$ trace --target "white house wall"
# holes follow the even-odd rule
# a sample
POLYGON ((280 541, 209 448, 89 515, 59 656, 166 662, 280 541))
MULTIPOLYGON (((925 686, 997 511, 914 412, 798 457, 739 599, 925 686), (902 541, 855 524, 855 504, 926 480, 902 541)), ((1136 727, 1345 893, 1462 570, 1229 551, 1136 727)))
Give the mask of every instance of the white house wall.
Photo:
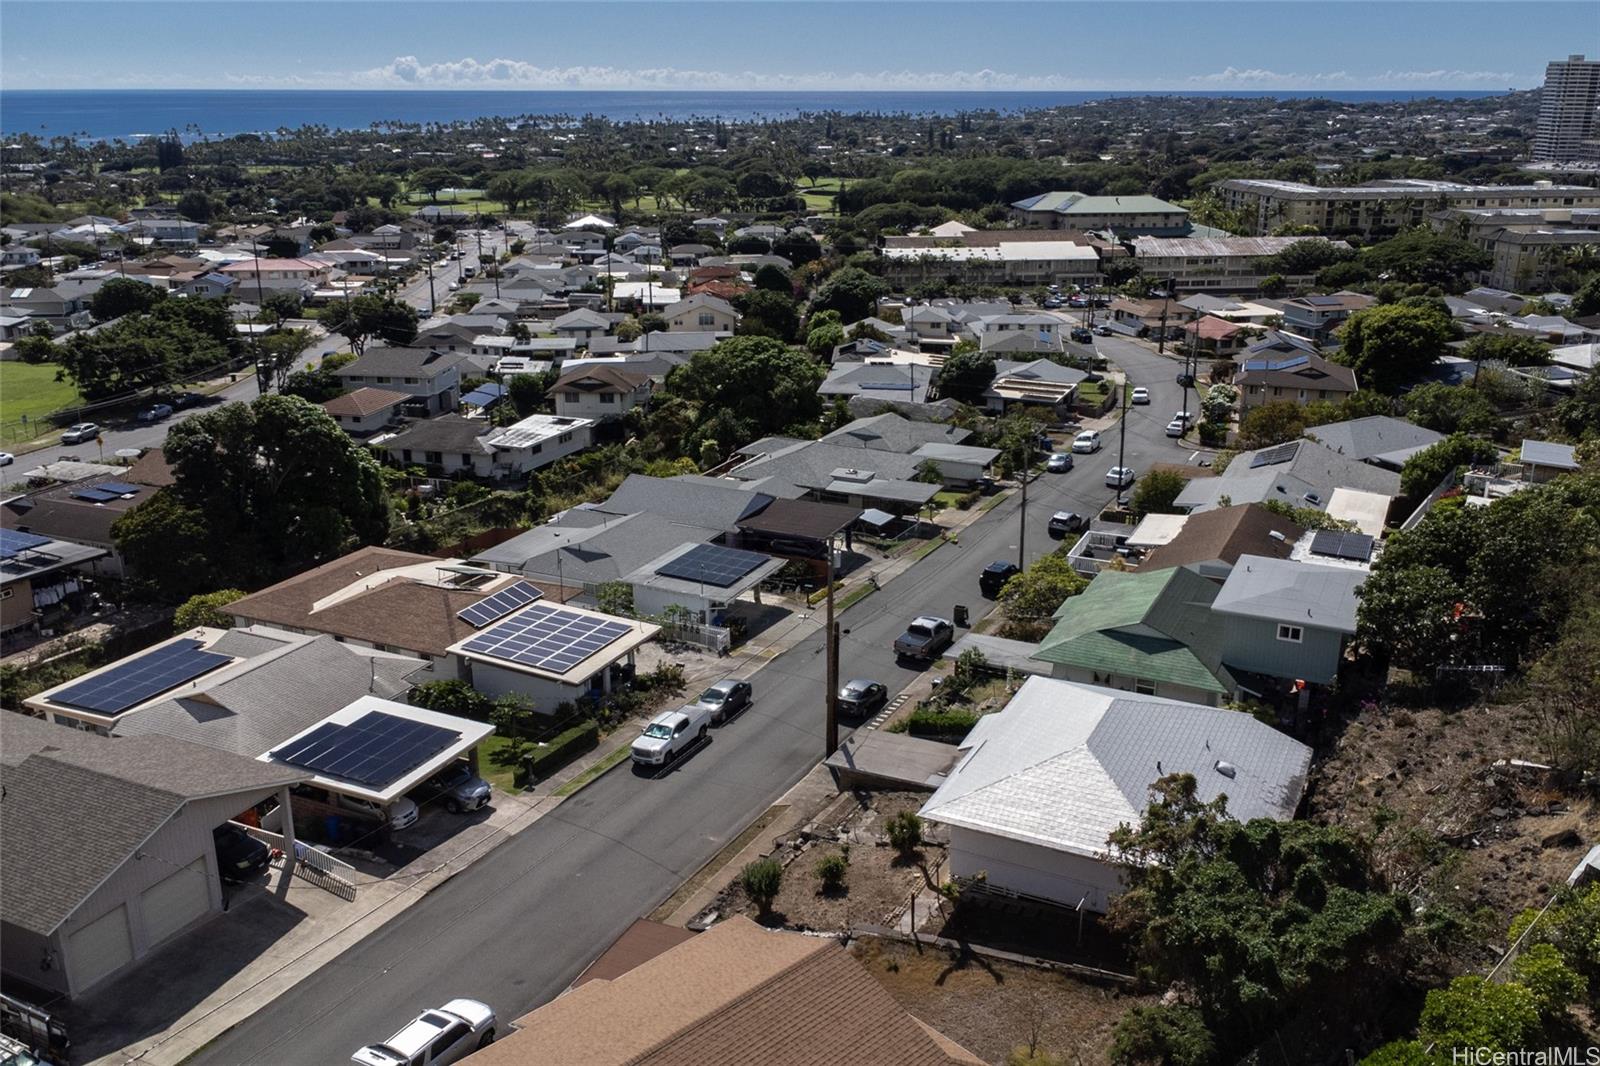
POLYGON ((960 827, 951 827, 949 859, 952 876, 958 878, 972 877, 983 873, 989 885, 1075 907, 1082 900, 1088 909, 1104 914, 1112 899, 1122 891, 1121 873, 1114 865, 1073 853, 1043 847, 960 827))
POLYGON ((537 713, 552 714, 560 703, 576 701, 588 691, 587 686, 571 686, 479 661, 470 661, 470 682, 473 688, 492 699, 505 695, 517 695, 527 698, 537 713))

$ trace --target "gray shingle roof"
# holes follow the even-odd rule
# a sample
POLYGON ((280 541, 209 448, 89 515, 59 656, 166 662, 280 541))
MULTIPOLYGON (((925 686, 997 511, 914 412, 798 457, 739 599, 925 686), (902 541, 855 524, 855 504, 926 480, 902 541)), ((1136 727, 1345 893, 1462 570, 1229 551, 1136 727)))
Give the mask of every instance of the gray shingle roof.
POLYGON ((1221 497, 1228 496, 1233 504, 1254 503, 1274 499, 1297 506, 1304 506, 1303 498, 1307 493, 1316 494, 1324 508, 1333 489, 1343 487, 1395 496, 1400 490, 1398 474, 1340 454, 1318 442, 1307 440, 1298 442, 1292 457, 1280 462, 1258 466, 1251 465, 1265 449, 1237 454, 1220 477, 1191 479, 1176 499, 1177 505, 1195 510, 1208 510, 1221 505, 1221 497))
POLYGON ((425 348, 399 347, 368 348, 360 358, 338 369, 336 373, 339 377, 365 376, 409 376, 432 378, 461 363, 464 359, 459 353, 435 352, 425 348))
POLYGON ((1242 554, 1211 605, 1214 612, 1352 633, 1356 630, 1357 591, 1368 576, 1364 570, 1319 565, 1306 562, 1242 554))
POLYGON ((492 427, 484 419, 470 419, 454 414, 445 414, 434 418, 415 422, 383 444, 384 449, 394 452, 404 450, 458 454, 487 454, 489 450, 485 443, 487 431, 492 427))
POLYGON ((922 445, 931 443, 960 444, 971 436, 971 431, 941 423, 911 420, 893 412, 855 420, 821 438, 829 444, 905 453, 913 452, 922 445))
POLYGON ((6 921, 45 936, 54 931, 101 884, 191 799, 261 792, 309 778, 305 773, 166 738, 105 739, 11 712, 0 712, 0 748, 7 750, 4 803, 0 803, 0 909, 6 921))
POLYGON ((1381 459, 1388 465, 1400 466, 1412 455, 1443 439, 1443 435, 1410 422, 1388 416, 1370 416, 1364 418, 1316 426, 1306 431, 1307 436, 1348 457, 1363 460, 1381 459))
POLYGON ((733 531, 741 520, 759 512, 774 500, 771 496, 747 491, 735 485, 708 484, 631 474, 598 509, 613 514, 646 514, 733 531))

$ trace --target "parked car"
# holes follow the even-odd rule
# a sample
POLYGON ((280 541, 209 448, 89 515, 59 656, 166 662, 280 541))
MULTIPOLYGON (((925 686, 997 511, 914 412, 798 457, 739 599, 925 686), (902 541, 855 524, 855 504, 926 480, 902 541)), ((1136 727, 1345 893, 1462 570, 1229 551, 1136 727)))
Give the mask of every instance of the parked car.
POLYGON ((448 290, 453 292, 459 290, 461 286, 459 281, 451 281, 448 286, 448 290))
POLYGON ((980 590, 985 597, 996 598, 1008 580, 1020 572, 1018 564, 1007 561, 999 560, 990 563, 980 574, 980 590))
POLYGON ((752 687, 748 681, 739 679, 724 679, 712 685, 698 697, 697 703, 710 709, 712 723, 722 723, 749 705, 753 695, 752 687))
POLYGON ((1048 532, 1054 536, 1064 536, 1071 533, 1078 532, 1086 528, 1089 520, 1084 516, 1070 511, 1056 511, 1050 518, 1047 527, 1048 532))
POLYGON ((1106 474, 1105 482, 1106 486, 1120 489, 1125 488, 1133 483, 1136 477, 1134 470, 1130 467, 1112 467, 1106 474))
POLYGON ((268 845, 252 836, 242 827, 231 822, 220 825, 213 829, 213 838, 217 856, 219 872, 222 880, 232 883, 241 883, 254 880, 266 869, 270 862, 271 850, 268 845))
POLYGON ((191 391, 187 391, 178 394, 172 398, 171 402, 174 407, 181 409, 204 404, 208 401, 209 397, 204 394, 191 391))
POLYGON ((319 801, 344 810, 364 819, 387 823, 389 828, 396 831, 411 827, 419 817, 416 804, 406 797, 399 797, 386 806, 371 800, 325 789, 315 785, 303 784, 292 787, 296 795, 319 801))
POLYGON ((1076 453, 1093 454, 1101 449, 1101 437, 1099 431, 1087 430, 1079 433, 1075 438, 1072 445, 1072 451, 1076 453))
POLYGON ((1046 309, 1054 310, 1059 309, 1063 306, 1063 301, 1058 297, 1052 296, 1044 300, 1042 306, 1046 309))
POLYGON ((6 452, 0 452, 0 467, 11 465, 15 461, 15 457, 12 453, 6 452))
POLYGON ((1195 375, 1181 371, 1176 377, 1177 384, 1184 387, 1192 387, 1195 383, 1195 375))
POLYGON ((412 790, 411 795, 416 802, 425 803, 442 798, 444 807, 452 813, 464 813, 478 810, 488 804, 492 791, 488 783, 472 771, 470 764, 463 760, 457 760, 449 766, 430 777, 412 790))
POLYGON ((1183 420, 1175 418, 1167 423, 1165 429, 1166 435, 1170 438, 1181 438, 1188 428, 1187 424, 1183 420))
POLYGON ((96 423, 87 422, 72 425, 62 433, 61 444, 77 444, 97 439, 100 435, 100 429, 96 423))
POLYGON ((1070 453, 1058 453, 1050 456, 1046 463, 1046 470, 1050 472, 1066 472, 1072 470, 1074 463, 1070 453))
POLYGON ((864 717, 875 712, 888 702, 888 692, 886 686, 879 682, 866 679, 852 679, 840 688, 837 698, 838 710, 840 714, 855 717, 864 717))
POLYGON ((641 765, 664 765, 676 758, 689 746, 707 735, 712 713, 710 708, 698 703, 690 703, 675 711, 662 712, 649 722, 631 746, 631 756, 634 762, 641 765))
POLYGON ((1092 343, 1093 335, 1089 329, 1082 327, 1077 327, 1072 330, 1070 336, 1074 342, 1086 344, 1092 343))
POLYGON ((469 999, 454 999, 437 1009, 426 1011, 382 1043, 370 1045, 357 1050, 350 1060, 359 1066, 440 1066, 459 1061, 475 1051, 485 1047, 494 1040, 496 1021, 494 1011, 484 1003, 469 999))
POLYGON ((1195 418, 1192 412, 1184 411, 1178 411, 1172 416, 1172 420, 1182 422, 1186 428, 1194 426, 1195 418))
POLYGON ((919 616, 910 623, 904 633, 894 642, 893 649, 897 657, 915 661, 932 662, 954 642, 954 626, 949 620, 931 616, 919 616))
POLYGON ((1095 327, 1093 332, 1097 335, 1104 337, 1112 336, 1114 331, 1107 325, 1102 325, 1095 327))
POLYGON ((152 423, 160 421, 171 416, 173 412, 173 407, 165 403, 157 403, 140 412, 138 416, 139 422, 152 423))
POLYGON ((1140 386, 1133 389, 1131 393, 1131 403, 1134 405, 1148 405, 1150 402, 1150 396, 1148 388, 1140 386))

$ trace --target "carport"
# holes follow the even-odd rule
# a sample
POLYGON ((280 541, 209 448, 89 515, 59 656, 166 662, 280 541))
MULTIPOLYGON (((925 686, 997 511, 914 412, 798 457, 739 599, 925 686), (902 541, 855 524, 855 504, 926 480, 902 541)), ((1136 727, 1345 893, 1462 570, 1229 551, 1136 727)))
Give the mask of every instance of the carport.
POLYGON ((736 546, 808 564, 819 579, 826 580, 828 546, 842 533, 844 551, 852 549, 851 526, 864 515, 860 508, 843 504, 800 499, 792 500, 776 499, 759 513, 738 521, 736 546))

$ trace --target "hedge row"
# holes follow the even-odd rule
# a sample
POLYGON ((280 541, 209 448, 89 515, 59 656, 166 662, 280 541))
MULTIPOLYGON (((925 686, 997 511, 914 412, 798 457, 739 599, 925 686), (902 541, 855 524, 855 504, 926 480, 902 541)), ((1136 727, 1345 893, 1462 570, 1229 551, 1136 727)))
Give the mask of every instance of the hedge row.
POLYGON ((971 711, 955 709, 917 708, 905 721, 905 731, 911 735, 933 739, 956 741, 962 739, 977 723, 979 715, 971 711))
POLYGON ((530 781, 539 781, 579 755, 596 747, 599 739, 599 725, 595 720, 589 719, 560 733, 544 745, 534 748, 525 760, 525 771, 530 781))

